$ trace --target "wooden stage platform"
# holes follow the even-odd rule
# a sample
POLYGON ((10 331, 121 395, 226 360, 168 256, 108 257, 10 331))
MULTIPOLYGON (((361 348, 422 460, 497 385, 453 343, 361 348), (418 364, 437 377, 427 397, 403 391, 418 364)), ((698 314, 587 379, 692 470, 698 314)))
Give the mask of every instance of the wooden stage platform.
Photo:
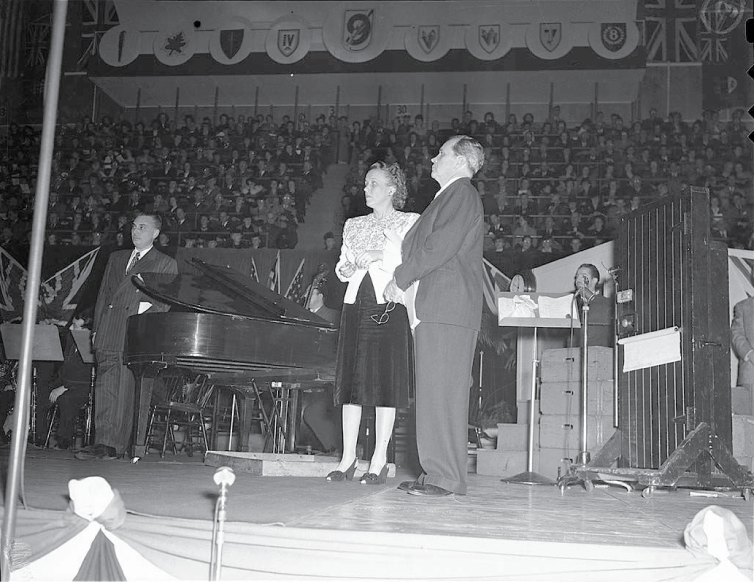
MULTIPOLYGON (((703 507, 714 504, 729 509, 745 524, 750 539, 754 539, 754 505, 736 494, 713 497, 694 495, 688 490, 659 490, 649 499, 617 487, 597 488, 589 493, 577 485, 562 493, 555 487, 506 484, 493 477, 469 474, 469 495, 434 498, 414 497, 396 489, 399 481, 413 476, 398 466, 396 476, 383 486, 365 486, 358 483, 327 483, 323 477, 268 477, 239 472, 228 496, 227 548, 224 557, 223 579, 319 579, 530 580, 580 580, 593 573, 605 580, 691 580, 711 564, 693 557, 683 546, 683 529, 703 507)), ((130 514, 118 534, 157 566, 180 579, 207 579, 211 528, 217 488, 212 479, 216 467, 204 465, 200 457, 150 455, 134 465, 128 461, 77 461, 69 451, 27 449, 24 485, 29 511, 19 508, 19 520, 39 510, 66 511, 68 480, 97 475, 105 478, 121 495, 130 514)), ((0 453, 4 474, 8 455, 7 448, 0 453)))

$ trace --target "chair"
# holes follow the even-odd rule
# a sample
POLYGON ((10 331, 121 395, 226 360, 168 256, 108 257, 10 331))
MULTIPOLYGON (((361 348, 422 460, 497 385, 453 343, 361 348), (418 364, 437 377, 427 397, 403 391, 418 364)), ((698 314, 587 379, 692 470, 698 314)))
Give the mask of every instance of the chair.
MULTIPOLYGON (((84 404, 79 408, 78 421, 82 421, 82 412, 83 414, 83 445, 87 446, 91 444, 92 406, 91 394, 88 402, 84 404)), ((44 444, 44 448, 49 448, 49 444, 54 430, 57 430, 57 424, 60 413, 59 405, 57 402, 47 411, 48 427, 44 444)), ((79 424, 79 429, 82 427, 79 424)))
POLYGON ((193 456, 193 452, 195 444, 194 440, 199 439, 199 445, 203 447, 205 453, 209 449, 207 431, 205 425, 206 421, 204 411, 214 390, 214 385, 207 382, 207 377, 201 374, 192 379, 182 376, 171 378, 166 382, 167 392, 166 399, 153 404, 147 431, 146 446, 147 455, 151 446, 154 429, 162 424, 162 444, 160 456, 164 457, 169 439, 174 454, 177 454, 176 430, 181 429, 185 431, 183 445, 189 457, 193 456))

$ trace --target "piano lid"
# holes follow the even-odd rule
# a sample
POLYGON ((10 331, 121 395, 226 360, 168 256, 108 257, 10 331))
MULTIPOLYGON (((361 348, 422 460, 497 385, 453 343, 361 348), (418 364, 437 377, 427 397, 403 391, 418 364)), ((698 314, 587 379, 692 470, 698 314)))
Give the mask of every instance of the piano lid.
POLYGON ((287 321, 320 327, 332 328, 336 326, 305 308, 257 282, 249 276, 243 274, 229 267, 223 267, 209 264, 196 258, 191 258, 191 264, 203 273, 198 276, 185 274, 141 273, 142 280, 137 276, 131 277, 134 285, 145 293, 173 306, 180 307, 172 311, 185 310, 255 319, 269 319, 287 321))

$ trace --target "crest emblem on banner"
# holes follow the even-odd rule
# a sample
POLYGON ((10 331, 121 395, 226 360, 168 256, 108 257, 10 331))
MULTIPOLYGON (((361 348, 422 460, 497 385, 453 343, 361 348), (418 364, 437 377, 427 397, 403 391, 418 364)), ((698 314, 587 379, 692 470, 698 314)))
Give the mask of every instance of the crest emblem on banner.
POLYGON ((369 46, 373 35, 374 9, 366 10, 345 10, 342 38, 342 44, 348 50, 354 52, 362 51, 369 46))
POLYGON ((432 52, 439 42, 440 36, 440 27, 436 25, 431 26, 418 26, 418 36, 417 40, 420 47, 426 54, 430 54, 432 52))
POLYGON ((160 32, 155 36, 153 47, 154 53, 157 59, 164 64, 171 66, 175 66, 183 64, 189 60, 194 54, 196 49, 195 36, 193 31, 187 26, 182 28, 176 28, 169 30, 160 32))
POLYGON ((743 19, 747 11, 746 0, 705 0, 699 12, 700 20, 706 30, 710 33, 722 36, 729 34, 739 26, 743 19))
POLYGON ((277 43, 278 49, 284 56, 288 57, 295 52, 299 45, 300 37, 300 29, 278 29, 277 43))
POLYGON ((478 29, 479 39, 479 44, 486 52, 490 54, 496 50, 500 44, 501 40, 501 32, 500 25, 496 24, 490 25, 479 25, 478 29))
POLYGON ((626 43, 627 35, 627 27, 626 23, 603 23, 601 26, 601 35, 602 41, 605 47, 612 52, 617 52, 621 50, 626 43))
POLYGON ((547 51, 552 52, 558 47, 562 39, 562 27, 560 23, 540 23, 540 40, 542 45, 547 51))
POLYGON ((227 58, 232 60, 238 53, 243 44, 245 34, 245 30, 241 27, 236 29, 222 30, 220 32, 220 47, 227 58))

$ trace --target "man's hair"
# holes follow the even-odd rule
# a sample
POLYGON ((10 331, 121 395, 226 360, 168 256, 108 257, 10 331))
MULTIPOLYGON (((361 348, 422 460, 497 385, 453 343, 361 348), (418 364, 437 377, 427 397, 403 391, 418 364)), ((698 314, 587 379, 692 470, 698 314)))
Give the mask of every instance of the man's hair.
POLYGON ((596 278, 599 282, 600 278, 600 273, 598 269, 595 265, 589 263, 585 263, 580 265, 577 270, 584 268, 588 270, 592 278, 596 278))
POLYGON ((457 135, 450 138, 456 140, 452 147, 453 152, 457 155, 465 158, 473 176, 481 169, 484 163, 484 150, 480 143, 474 138, 464 135, 457 135))
POLYGON ((157 213, 153 213, 141 212, 137 214, 137 217, 147 217, 152 219, 154 226, 154 228, 161 231, 163 222, 161 216, 157 213))

